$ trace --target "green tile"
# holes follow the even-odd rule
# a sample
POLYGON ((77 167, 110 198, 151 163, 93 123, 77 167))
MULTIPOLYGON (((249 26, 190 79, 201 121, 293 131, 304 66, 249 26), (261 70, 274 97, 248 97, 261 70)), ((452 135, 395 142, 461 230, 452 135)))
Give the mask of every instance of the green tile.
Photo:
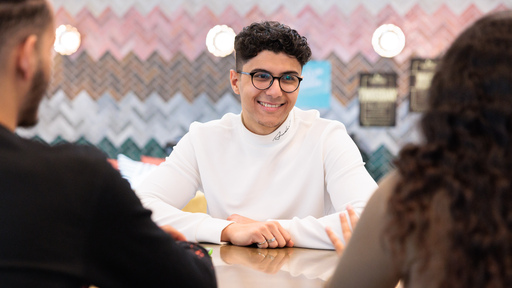
POLYGON ((153 157, 164 158, 168 156, 168 153, 166 153, 165 149, 160 146, 154 139, 151 139, 145 146, 141 151, 142 155, 152 156, 153 157))
POLYGON ((106 153, 109 158, 111 158, 116 159, 118 154, 119 153, 117 148, 107 139, 109 138, 104 138, 100 143, 96 145, 97 147, 105 153, 106 153))
POLYGON ((120 146, 119 153, 123 154, 129 157, 134 160, 140 160, 141 152, 141 150, 130 137, 120 146))

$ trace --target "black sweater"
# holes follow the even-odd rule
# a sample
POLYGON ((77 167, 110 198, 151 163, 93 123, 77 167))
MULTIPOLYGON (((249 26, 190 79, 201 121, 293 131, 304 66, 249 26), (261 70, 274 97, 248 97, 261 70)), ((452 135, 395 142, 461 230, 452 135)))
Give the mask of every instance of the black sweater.
POLYGON ((53 147, 19 137, 0 125, 0 287, 79 287, 91 284, 104 288, 113 287, 216 287, 216 281, 211 259, 201 247, 192 245, 197 251, 175 241, 158 227, 150 218, 151 212, 143 207, 129 185, 107 161, 104 155, 92 147, 68 145, 60 145, 53 147))

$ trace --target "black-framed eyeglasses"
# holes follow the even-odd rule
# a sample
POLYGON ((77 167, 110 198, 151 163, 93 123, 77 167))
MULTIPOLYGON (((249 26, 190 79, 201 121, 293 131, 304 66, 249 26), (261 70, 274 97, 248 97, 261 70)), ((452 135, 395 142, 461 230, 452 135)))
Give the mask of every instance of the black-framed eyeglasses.
POLYGON ((279 85, 282 91, 287 93, 291 93, 297 90, 303 78, 296 75, 290 74, 284 74, 278 77, 274 76, 267 72, 258 71, 249 73, 241 71, 237 71, 237 73, 243 74, 251 76, 252 83, 255 88, 261 90, 265 90, 271 87, 275 79, 278 79, 279 85))

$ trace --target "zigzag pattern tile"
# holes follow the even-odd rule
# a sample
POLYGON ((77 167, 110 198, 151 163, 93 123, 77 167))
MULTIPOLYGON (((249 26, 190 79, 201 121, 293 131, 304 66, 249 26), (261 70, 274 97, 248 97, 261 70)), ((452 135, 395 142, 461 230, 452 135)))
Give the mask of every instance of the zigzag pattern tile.
POLYGON ((75 142, 82 137, 91 143, 100 143, 104 138, 108 138, 114 146, 119 146, 131 138, 138 147, 143 147, 152 139, 163 147, 180 139, 193 121, 203 122, 219 118, 227 112, 239 113, 241 109, 239 101, 230 94, 226 94, 215 104, 207 97, 201 94, 192 104, 179 93, 166 103, 159 94, 153 93, 143 102, 131 92, 118 102, 108 93, 103 94, 97 101, 85 91, 81 92, 73 99, 68 98, 61 90, 51 97, 43 100, 39 111, 40 115, 39 123, 31 129, 20 129, 16 132, 23 136, 31 138, 36 136, 47 143, 53 143, 58 137, 70 142, 75 142))
POLYGON ((440 6, 447 5, 449 8, 458 13, 465 9, 470 5, 475 5, 485 13, 495 8, 496 0, 491 1, 487 0, 459 0, 455 1, 435 0, 360 0, 356 1, 344 0, 296 0, 292 1, 284 0, 262 0, 251 3, 247 3, 247 1, 225 0, 217 0, 213 1, 205 0, 196 0, 192 1, 180 0, 129 0, 119 1, 89 0, 85 1, 81 0, 53 0, 54 5, 57 9, 63 8, 69 11, 74 16, 84 9, 90 10, 95 16, 99 16, 107 9, 112 10, 116 15, 121 16, 125 15, 132 6, 142 15, 146 15, 157 9, 164 11, 168 14, 181 10, 189 14, 194 15, 204 8, 211 10, 214 15, 221 15, 228 7, 243 16, 249 13, 252 9, 257 8, 261 10, 266 15, 270 15, 275 13, 281 9, 286 9, 293 15, 299 14, 305 6, 309 6, 314 7, 316 13, 321 14, 326 12, 334 8, 338 8, 345 16, 351 13, 360 6, 364 7, 376 15, 383 7, 388 6, 397 11, 402 15, 407 13, 411 7, 417 5, 429 13, 436 11, 440 6))
POLYGON ((68 23, 76 26, 83 34, 82 46, 79 51, 87 51, 88 55, 96 61, 108 53, 118 60, 125 59, 131 52, 143 61, 157 52, 166 62, 180 53, 192 62, 203 56, 206 49, 205 38, 210 28, 218 24, 226 24, 238 31, 251 22, 266 19, 278 20, 288 24, 299 31, 309 39, 315 59, 324 59, 333 53, 346 62, 360 54, 374 63, 379 57, 372 49, 371 38, 374 31, 380 24, 393 23, 401 26, 407 38, 407 44, 402 53, 394 59, 398 62, 404 62, 412 56, 434 57, 441 53, 446 46, 466 25, 482 15, 487 11, 512 7, 512 3, 504 4, 489 1, 485 9, 469 1, 450 1, 460 2, 456 10, 446 4, 440 5, 432 14, 418 3, 405 13, 401 13, 391 5, 376 5, 377 1, 370 6, 360 5, 346 15, 343 7, 334 4, 327 10, 320 13, 315 5, 298 5, 301 9, 297 14, 285 8, 280 8, 269 14, 262 10, 262 6, 255 6, 245 14, 241 14, 235 9, 237 1, 226 7, 220 15, 215 14, 207 4, 193 14, 183 9, 178 9, 170 15, 165 14, 163 9, 154 9, 144 15, 134 7, 129 7, 120 17, 110 6, 97 16, 85 7, 74 15, 64 8, 57 9, 57 23, 68 23), (369 7, 382 7, 374 14, 369 7))
POLYGON ((86 52, 82 52, 74 58, 57 55, 54 60, 54 67, 53 80, 50 88, 50 94, 55 94, 59 89, 72 98, 84 90, 95 99, 107 92, 118 101, 125 95, 132 92, 143 100, 156 91, 166 102, 179 91, 192 102, 200 94, 205 93, 214 101, 218 100, 220 96, 231 91, 229 80, 229 70, 234 67, 234 57, 217 58, 206 52, 202 53, 193 63, 181 54, 177 54, 172 60, 166 61, 155 52, 145 61, 140 60, 137 56, 131 53, 119 61, 109 53, 104 54, 98 61, 94 61, 86 52))
POLYGON ((361 150, 369 171, 377 180, 391 168, 391 161, 405 143, 421 141, 416 126, 420 114, 408 112, 408 95, 409 60, 413 57, 434 57, 439 56, 458 33, 477 18, 489 11, 512 8, 512 2, 508 0, 360 0, 356 1, 342 0, 264 0, 248 5, 246 1, 222 0, 211 1, 201 0, 132 0, 118 1, 90 0, 54 0, 57 11, 57 23, 73 24, 82 32, 82 45, 77 53, 69 57, 55 56, 53 81, 40 109, 40 123, 32 129, 18 129, 20 135, 49 143, 71 142, 96 145, 112 158, 121 152, 136 160, 141 154, 162 157, 169 153, 170 143, 175 143, 187 130, 192 121, 206 121, 218 118, 228 112, 240 113, 239 99, 232 93, 228 79, 229 71, 234 65, 234 57, 216 58, 206 51, 205 38, 209 29, 217 24, 226 24, 238 31, 247 24, 264 19, 272 19, 287 23, 307 37, 312 47, 314 59, 331 61, 332 71, 332 89, 333 99, 331 108, 321 111, 322 116, 343 122, 361 150), (359 105, 357 93, 360 72, 392 72, 398 73, 399 95, 396 127, 359 127, 359 105), (372 49, 370 41, 374 29, 382 23, 393 23, 401 26, 407 38, 405 50, 395 59, 380 58, 372 49))
MULTIPOLYGON (((119 62, 108 53, 95 62, 87 53, 83 52, 75 58, 55 56, 53 80, 49 90, 51 95, 61 91, 71 99, 85 90, 92 98, 96 99, 107 93, 118 101, 131 92, 143 101, 152 94, 156 93, 166 101, 178 93, 185 97, 192 103, 200 95, 205 94, 214 102, 219 101, 219 96, 228 93, 232 93, 229 81, 229 70, 234 67, 234 59, 230 57, 226 58, 216 58, 205 52, 193 62, 180 54, 169 61, 165 61, 156 52, 144 62, 131 53, 119 62)), ((396 72, 399 76, 399 104, 408 96, 409 61, 399 62, 392 59, 380 58, 373 64, 360 53, 346 64, 333 53, 326 59, 332 63, 332 81, 331 85, 334 98, 346 105, 356 97, 359 84, 359 72, 396 72)))
MULTIPOLYGON (((170 152, 169 148, 185 134, 191 122, 196 121, 203 122, 218 118, 227 112, 240 113, 240 102, 230 94, 226 94, 215 104, 202 94, 192 104, 180 94, 174 95, 171 101, 164 102, 158 94, 154 93, 143 102, 131 92, 118 102, 107 93, 96 101, 84 91, 73 99, 67 98, 61 90, 51 97, 43 100, 40 110, 40 119, 38 125, 30 129, 18 129, 17 133, 23 137, 37 139, 44 142, 54 144, 64 142, 94 145, 103 150, 109 157, 115 158, 118 153, 126 154, 135 160, 143 154, 162 158, 170 152), (97 113, 91 118, 91 113, 97 113)), ((389 163, 399 149, 400 141, 415 141, 409 135, 413 125, 403 125, 399 127, 385 129, 360 127, 353 119, 358 115, 357 101, 353 101, 349 106, 345 107, 336 102, 329 111, 323 111, 322 117, 343 121, 361 150, 371 174, 377 180, 385 174, 391 167, 389 163)), ((398 114, 404 118, 415 118, 403 116, 407 109, 400 109, 398 114)), ((405 119, 404 123, 410 123, 409 119, 405 119)), ((408 107, 405 102, 401 107, 408 107)))
MULTIPOLYGON (((125 95, 121 101, 117 101, 110 94, 106 93, 96 100, 84 90, 71 100, 60 90, 54 95, 43 100, 40 110, 40 122, 32 129, 19 129, 18 133, 25 137, 36 137, 48 143, 52 143, 58 138, 71 142, 75 142, 82 138, 93 144, 99 143, 106 138, 116 147, 120 146, 130 138, 138 147, 143 147, 150 141, 156 141, 162 148, 177 141, 186 133, 191 122, 196 121, 203 122, 219 118, 227 112, 239 113, 241 108, 238 99, 232 94, 226 93, 215 103, 203 93, 191 103, 179 93, 173 96, 171 100, 166 102, 157 93, 153 93, 144 101, 131 92, 125 95)), ((383 145, 394 155, 404 142, 416 141, 412 132, 417 116, 413 113, 408 113, 408 103, 404 101, 398 110, 399 124, 395 127, 383 128, 360 127, 358 121, 359 108, 358 101, 354 100, 347 107, 333 100, 333 108, 321 112, 324 117, 337 120, 343 122, 347 127, 348 132, 354 137, 356 142, 364 153, 371 153, 383 145)))
MULTIPOLYGON (((186 92, 192 96, 188 98, 178 89, 165 91, 155 84, 153 92, 144 85, 132 86, 133 90, 144 88, 138 91, 130 91, 123 96, 124 89, 131 83, 123 83, 117 86, 105 81, 103 89, 98 82, 107 77, 101 73, 100 67, 121 66, 125 63, 133 63, 137 67, 125 66, 118 71, 138 70, 138 67, 156 67, 167 66, 178 67, 179 64, 163 63, 159 60, 152 64, 141 63, 136 57, 130 57, 134 61, 124 60, 118 64, 112 57, 104 57, 106 62, 91 62, 89 57, 81 56, 76 59, 89 59, 83 63, 78 62, 75 66, 83 69, 71 69, 55 73, 56 83, 50 91, 57 89, 53 95, 42 102, 40 124, 26 133, 28 137, 36 136, 49 143, 60 137, 72 142, 83 137, 92 143, 98 143, 107 137, 117 147, 131 138, 140 148, 153 138, 163 148, 170 142, 176 142, 188 129, 189 124, 193 121, 206 121, 217 118, 228 112, 238 113, 241 109, 237 96, 227 91, 220 97, 197 90, 199 94, 195 95, 190 91, 186 92), (88 82, 81 79, 84 75, 88 77, 96 77, 100 79, 89 81, 95 85, 80 85, 84 90, 77 92, 77 88, 70 84, 88 82)), ((362 151, 369 154, 384 146, 394 156, 403 144, 412 141, 417 141, 418 136, 414 125, 419 115, 408 111, 407 90, 407 63, 400 65, 390 59, 381 59, 373 66, 363 56, 358 56, 348 63, 344 63, 334 55, 329 58, 333 63, 333 99, 331 108, 322 112, 324 117, 340 121, 346 125, 349 132, 353 135, 362 151), (396 71, 400 76, 397 126, 389 128, 360 127, 358 122, 359 110, 357 97, 358 74, 362 71, 396 71)), ((198 74, 191 74, 188 87, 201 87, 196 81, 203 81, 198 74)), ((123 76, 115 76, 117 69, 108 69, 111 79, 123 79, 123 76)), ((219 91, 230 89, 228 79, 212 81, 227 83, 219 91)), ((168 75, 167 71, 155 71, 154 75, 168 75)), ((159 81, 165 83, 173 79, 172 75, 159 81)), ((216 72, 209 70, 213 74, 227 74, 227 70, 216 72)), ((212 69, 207 60, 205 65, 212 69)), ((207 69, 196 67, 198 71, 207 69)), ((160 58, 155 54, 153 58, 160 58)))

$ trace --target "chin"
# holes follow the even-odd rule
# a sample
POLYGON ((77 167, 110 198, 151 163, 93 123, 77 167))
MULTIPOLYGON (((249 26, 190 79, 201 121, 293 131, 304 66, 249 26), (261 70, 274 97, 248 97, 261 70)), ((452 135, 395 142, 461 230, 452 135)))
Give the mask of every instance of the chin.
POLYGON ((28 117, 23 117, 19 119, 18 124, 17 126, 23 128, 30 128, 35 126, 38 122, 37 114, 36 116, 28 117))
POLYGON ((35 126, 38 122, 39 119, 38 114, 39 104, 41 100, 42 96, 37 96, 39 97, 34 97, 30 103, 26 106, 24 108, 19 114, 18 119, 18 127, 29 128, 35 126))

